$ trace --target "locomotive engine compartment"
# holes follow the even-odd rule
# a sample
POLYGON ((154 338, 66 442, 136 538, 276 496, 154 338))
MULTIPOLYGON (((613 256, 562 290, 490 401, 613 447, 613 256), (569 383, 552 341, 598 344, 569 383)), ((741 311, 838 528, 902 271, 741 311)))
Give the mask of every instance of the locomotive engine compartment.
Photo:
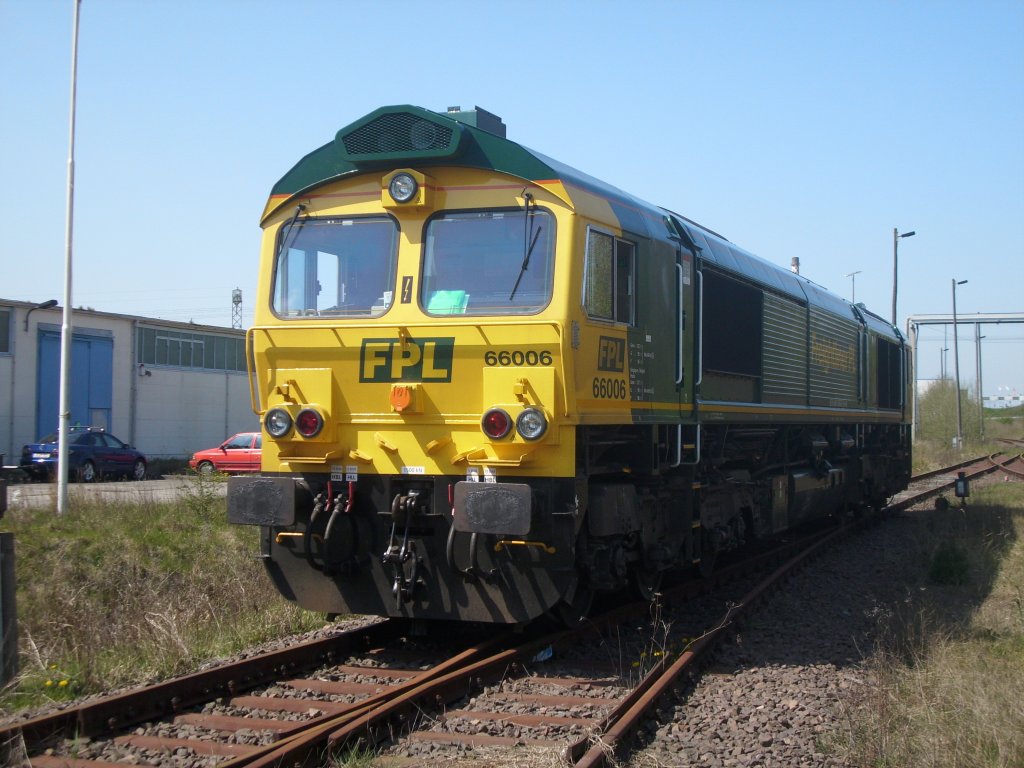
POLYGON ((441 114, 410 106, 384 107, 339 130, 335 140, 306 156, 275 185, 264 212, 259 305, 247 340, 252 400, 265 432, 261 475, 229 480, 228 513, 231 522, 261 527, 260 555, 280 594, 312 611, 521 624, 546 614, 578 622, 595 595, 629 586, 651 600, 666 572, 696 568, 710 573, 719 554, 818 519, 878 506, 909 482, 908 353, 899 331, 865 309, 738 248, 716 233, 507 140, 501 120, 482 110, 441 114))

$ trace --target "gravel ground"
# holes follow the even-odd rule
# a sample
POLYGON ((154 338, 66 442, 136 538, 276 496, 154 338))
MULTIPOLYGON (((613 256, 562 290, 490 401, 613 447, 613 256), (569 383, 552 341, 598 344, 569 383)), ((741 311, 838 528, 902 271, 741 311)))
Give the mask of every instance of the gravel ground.
POLYGON ((660 722, 650 724, 644 735, 649 743, 634 753, 628 764, 632 768, 687 765, 729 768, 736 766, 846 766, 828 747, 846 728, 848 711, 874 680, 864 661, 887 631, 888 620, 923 592, 923 567, 913 556, 917 524, 908 511, 858 534, 822 555, 794 576, 739 630, 734 640, 720 647, 713 660, 684 701, 662 709, 660 722))
MULTIPOLYGON (((630 768, 659 768, 671 766, 795 768, 805 766, 848 767, 834 744, 848 731, 849 715, 876 682, 867 660, 880 642, 890 639, 895 622, 931 599, 923 560, 914 554, 920 550, 918 511, 902 512, 831 548, 793 576, 739 628, 734 638, 719 646, 707 668, 678 701, 661 704, 658 720, 649 722, 633 742, 629 757, 616 764, 630 768)), ((457 757, 437 749, 426 763, 422 753, 409 762, 384 759, 379 765, 518 766, 537 768, 562 764, 553 751, 518 749, 462 751, 457 757)))
MULTIPOLYGON (((709 665, 678 701, 661 705, 658 720, 646 724, 631 746, 630 756, 617 764, 634 768, 693 765, 713 768, 827 766, 848 766, 831 746, 847 727, 848 713, 874 682, 865 660, 887 634, 893 617, 904 615, 926 593, 922 562, 909 554, 919 550, 917 512, 903 512, 854 535, 822 554, 793 576, 716 651, 709 665)), ((377 765, 518 766, 537 768, 564 764, 553 750, 517 748, 466 750, 424 744, 411 748, 405 744, 380 761, 377 765)), ((720 607, 708 613, 697 598, 687 609, 704 615, 696 622, 706 628, 709 616, 720 617, 720 607)), ((688 620, 673 620, 672 635, 694 636, 688 620)), ((585 716, 574 710, 570 716, 585 716)))

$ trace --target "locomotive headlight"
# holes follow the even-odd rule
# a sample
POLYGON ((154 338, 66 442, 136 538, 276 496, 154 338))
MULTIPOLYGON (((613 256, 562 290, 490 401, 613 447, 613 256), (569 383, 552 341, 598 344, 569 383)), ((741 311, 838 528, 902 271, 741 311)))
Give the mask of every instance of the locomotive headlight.
POLYGON ((535 408, 527 408, 520 413, 516 420, 516 427, 518 434, 526 440, 532 441, 541 438, 546 432, 548 425, 547 419, 543 411, 535 408))
POLYGON ((264 425, 268 433, 275 438, 280 438, 284 436, 291 430, 292 424, 292 419, 288 412, 281 408, 274 408, 267 412, 264 418, 264 425))
POLYGON ((305 408, 296 416, 295 423, 296 429, 303 437, 310 438, 314 437, 321 432, 324 423, 323 419, 319 412, 311 408, 305 408))
POLYGON ((407 203, 415 198, 419 189, 418 181, 409 173, 397 173, 391 180, 388 187, 390 196, 398 203, 407 203))
POLYGON ((484 415, 481 421, 481 427, 484 433, 489 437, 496 440, 505 437, 511 431, 513 422, 508 413, 502 409, 498 408, 491 408, 484 415))

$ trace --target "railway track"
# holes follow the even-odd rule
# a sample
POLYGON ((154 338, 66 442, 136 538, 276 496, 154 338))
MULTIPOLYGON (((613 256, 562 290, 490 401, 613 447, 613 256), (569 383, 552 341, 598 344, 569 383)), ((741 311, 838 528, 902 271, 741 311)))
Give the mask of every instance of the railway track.
POLYGON ((321 755, 393 741, 392 752, 417 754, 416 744, 437 744, 460 750, 515 745, 554 750, 582 765, 601 765, 606 750, 620 743, 661 695, 672 688, 721 634, 728 632, 764 591, 808 555, 810 545, 824 546, 824 534, 818 534, 722 569, 711 580, 691 580, 664 592, 653 614, 649 605, 625 604, 572 631, 538 632, 519 637, 503 634, 465 645, 459 654, 446 659, 449 646, 426 643, 410 647, 397 621, 380 622, 332 637, 234 663, 0 728, 7 764, 47 768, 105 768, 125 764, 232 768, 320 763, 321 755), (694 606, 702 593, 711 607, 694 606), (774 570, 772 579, 763 581, 763 572, 774 570))
MULTIPOLYGON (((408 640, 399 622, 381 621, 327 638, 266 654, 0 728, 0 745, 7 749, 6 764, 50 768, 108 768, 131 761, 138 765, 237 768, 244 766, 323 765, 323 754, 339 754, 354 748, 381 751, 424 766, 440 750, 466 751, 513 746, 550 751, 579 766, 602 766, 619 751, 664 696, 683 687, 709 649, 730 633, 770 590, 814 554, 859 525, 862 521, 817 533, 721 569, 710 579, 692 580, 663 591, 655 605, 625 604, 572 631, 501 634, 466 643, 450 659, 451 643, 408 640)), ((980 459, 913 479, 919 489, 892 505, 898 510, 944 491, 961 473, 970 478, 1020 462, 1018 457, 980 459)))
MULTIPOLYGON (((954 488, 957 480, 964 479, 969 482, 980 479, 989 474, 1000 471, 1024 478, 1024 454, 995 453, 965 460, 949 466, 916 475, 912 478, 910 488, 893 499, 889 507, 895 511, 905 509, 928 499, 942 497, 943 493, 954 488)), ((1001 440, 1018 448, 1024 448, 1024 441, 1001 440)))
POLYGON ((999 469, 1007 472, 1017 477, 1024 478, 1024 440, 1020 439, 1000 438, 997 440, 1010 446, 1015 450, 1020 452, 1008 461, 1000 464, 999 469))

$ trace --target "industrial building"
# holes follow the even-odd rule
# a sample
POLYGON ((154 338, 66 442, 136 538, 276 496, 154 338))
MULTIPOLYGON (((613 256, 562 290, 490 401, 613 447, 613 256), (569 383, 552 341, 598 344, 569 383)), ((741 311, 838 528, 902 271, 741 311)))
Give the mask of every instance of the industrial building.
MULTIPOLYGON (((73 310, 71 368, 69 379, 70 424, 102 427, 141 450, 151 459, 186 457, 196 450, 215 446, 233 433, 259 429, 259 418, 252 412, 245 358, 245 334, 244 330, 161 320, 83 309, 73 310)), ((0 454, 6 454, 3 464, 18 464, 22 446, 57 431, 59 419, 62 308, 46 301, 43 305, 0 298, 0 454)))

